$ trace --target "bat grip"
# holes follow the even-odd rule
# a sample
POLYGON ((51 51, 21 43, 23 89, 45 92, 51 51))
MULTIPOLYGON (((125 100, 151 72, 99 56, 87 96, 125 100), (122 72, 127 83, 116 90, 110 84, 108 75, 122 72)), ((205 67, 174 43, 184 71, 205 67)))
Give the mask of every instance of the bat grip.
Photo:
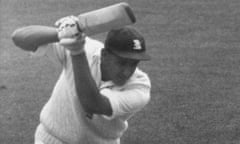
POLYGON ((12 35, 12 39, 15 45, 23 49, 23 50, 32 51, 36 51, 38 47, 42 45, 46 45, 50 43, 58 42, 59 41, 58 37, 58 33, 56 28, 52 27, 36 25, 32 25, 26 27, 20 28, 14 31, 12 35))

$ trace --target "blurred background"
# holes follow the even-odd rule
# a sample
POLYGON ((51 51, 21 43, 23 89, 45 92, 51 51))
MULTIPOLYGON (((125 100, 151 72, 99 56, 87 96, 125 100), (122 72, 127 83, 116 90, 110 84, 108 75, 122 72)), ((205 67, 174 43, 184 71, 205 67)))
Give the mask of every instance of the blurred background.
MULTIPOLYGON (((133 26, 143 33, 147 44, 147 49, 152 57, 152 61, 141 63, 140 68, 149 74, 152 83, 151 100, 149 104, 129 121, 129 129, 122 138, 122 144, 240 144, 240 138, 240 51, 239 47, 240 31, 240 0, 126 0, 134 11, 137 21, 133 26)), ((70 15, 76 15, 123 1, 116 0, 4 0, 0 0, 0 144, 33 144, 35 128, 39 122, 39 112, 48 99, 55 83, 61 71, 60 67, 48 59, 41 57, 31 58, 28 53, 15 46, 11 40, 11 34, 17 28, 30 25, 43 25, 52 26, 57 19, 70 15)), ((104 41, 106 33, 93 36, 95 38, 104 41)))

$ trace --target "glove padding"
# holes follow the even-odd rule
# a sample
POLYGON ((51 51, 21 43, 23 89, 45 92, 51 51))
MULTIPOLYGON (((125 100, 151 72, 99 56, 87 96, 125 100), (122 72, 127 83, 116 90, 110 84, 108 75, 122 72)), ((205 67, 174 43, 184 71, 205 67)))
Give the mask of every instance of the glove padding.
POLYGON ((73 16, 68 16, 63 18, 62 18, 57 21, 56 22, 55 24, 58 28, 58 33, 59 43, 63 46, 71 51, 71 53, 75 53, 78 52, 83 51, 83 47, 85 42, 85 37, 86 37, 82 30, 81 26, 80 25, 77 17, 73 16))

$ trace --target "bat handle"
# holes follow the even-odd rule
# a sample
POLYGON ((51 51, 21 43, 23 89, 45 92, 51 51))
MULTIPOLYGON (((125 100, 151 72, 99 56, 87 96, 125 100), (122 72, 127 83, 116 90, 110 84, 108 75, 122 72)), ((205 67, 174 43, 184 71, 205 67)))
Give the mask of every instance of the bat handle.
POLYGON ((56 28, 52 27, 36 25, 30 25, 32 26, 23 27, 18 29, 14 31, 12 35, 12 39, 15 45, 23 49, 23 50, 32 51, 36 51, 39 46, 44 45, 51 43, 57 42, 59 41, 58 37, 58 33, 56 28))

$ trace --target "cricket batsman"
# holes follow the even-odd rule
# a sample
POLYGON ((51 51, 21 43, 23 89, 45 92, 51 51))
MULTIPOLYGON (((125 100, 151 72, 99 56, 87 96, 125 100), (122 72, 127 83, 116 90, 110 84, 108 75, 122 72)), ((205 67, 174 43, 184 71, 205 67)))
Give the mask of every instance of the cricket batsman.
MULTIPOLYGON (((89 37, 83 32, 76 16, 69 16, 61 19, 56 22, 58 36, 59 42, 47 46, 47 54, 55 58, 62 65, 62 71, 49 99, 42 109, 40 116, 40 122, 35 133, 35 144, 120 144, 120 139, 128 127, 128 119, 143 108, 149 102, 151 86, 148 75, 138 68, 139 62, 149 60, 150 56, 146 52, 145 40, 141 34, 132 27, 123 27, 118 29, 110 30, 107 35, 104 43, 93 39, 89 37)), ((41 41, 46 38, 48 34, 40 30, 36 30, 32 33, 23 33, 14 39, 20 39, 27 36, 36 41, 41 41)))

